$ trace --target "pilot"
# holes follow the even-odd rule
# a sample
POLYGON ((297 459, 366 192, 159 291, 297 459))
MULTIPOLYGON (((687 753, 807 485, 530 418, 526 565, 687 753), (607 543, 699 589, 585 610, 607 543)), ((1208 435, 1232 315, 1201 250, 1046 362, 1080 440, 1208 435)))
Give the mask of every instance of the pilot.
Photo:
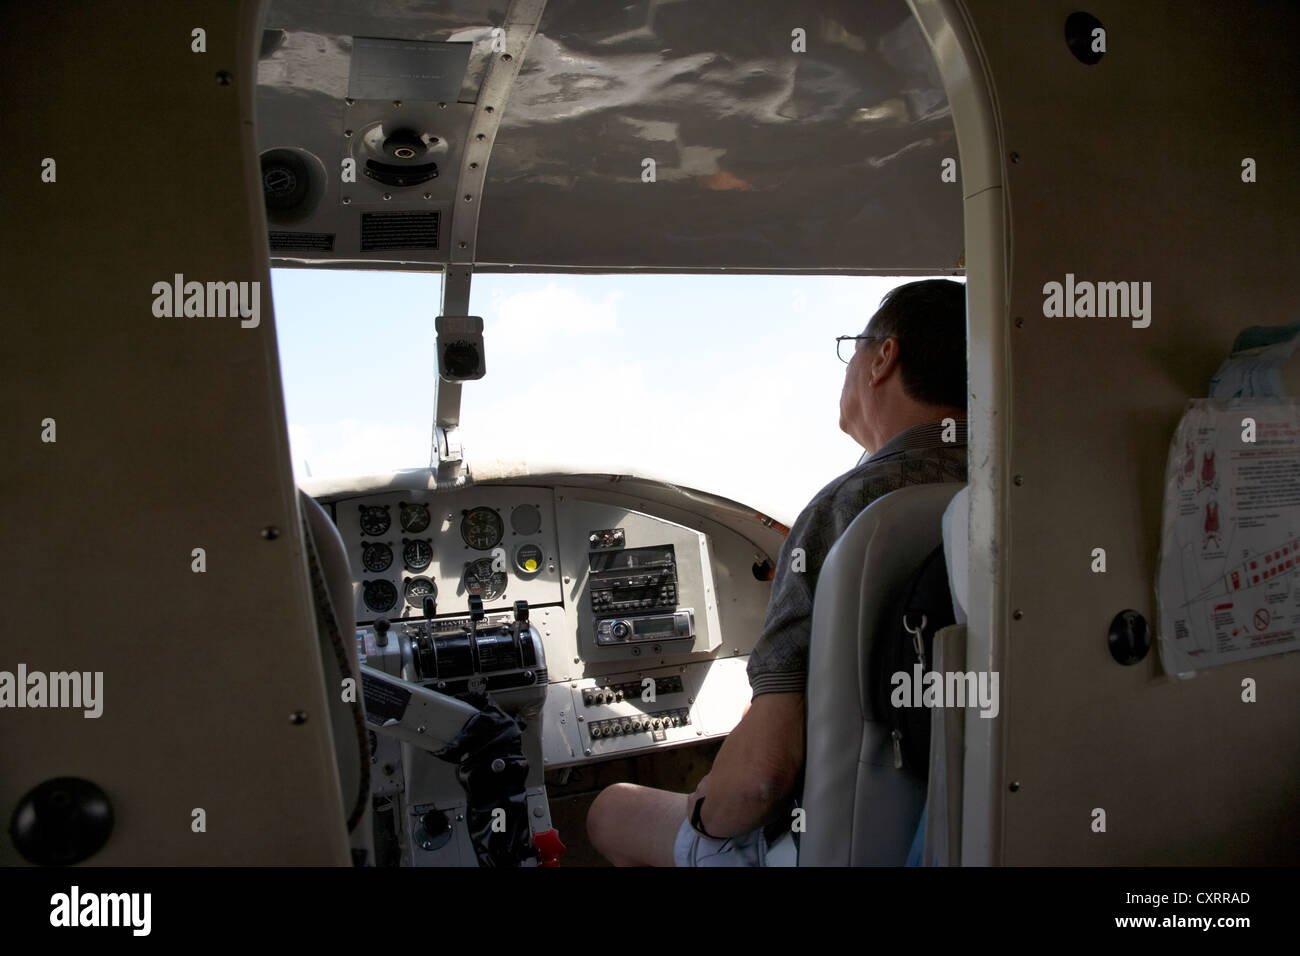
POLYGON ((780 552, 763 630, 747 662, 752 698, 740 722, 724 742, 710 770, 691 795, 620 782, 603 790, 590 807, 586 825, 593 846, 615 865, 688 866, 763 866, 769 845, 790 826, 802 779, 805 744, 805 699, 814 593, 820 569, 833 543, 874 499, 908 484, 966 481, 966 394, 965 287, 947 279, 907 283, 888 292, 862 335, 842 337, 837 343, 841 359, 848 363, 840 403, 840 425, 870 456, 823 488, 800 514, 780 552))

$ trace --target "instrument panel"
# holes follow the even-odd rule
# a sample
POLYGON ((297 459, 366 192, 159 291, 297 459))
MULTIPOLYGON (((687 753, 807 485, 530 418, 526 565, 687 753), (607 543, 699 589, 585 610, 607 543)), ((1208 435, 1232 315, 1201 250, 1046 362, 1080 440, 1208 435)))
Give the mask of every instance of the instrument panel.
MULTIPOLYGON (((730 733, 750 699, 746 670, 747 656, 762 627, 771 586, 758 569, 776 550, 769 531, 756 523, 752 535, 739 533, 734 512, 729 525, 680 506, 687 496, 674 488, 660 492, 671 504, 596 486, 543 487, 486 483, 439 492, 417 488, 340 496, 329 502, 345 544, 353 575, 357 634, 368 654, 407 653, 414 662, 429 654, 407 631, 433 617, 433 631, 468 627, 469 594, 480 595, 487 622, 519 611, 516 602, 525 600, 539 631, 547 664, 533 674, 545 691, 538 729, 544 765, 553 768, 691 743, 730 733), (383 643, 391 635, 400 647, 383 643)), ((480 650, 471 679, 496 689, 507 676, 485 663, 480 650)), ((443 635, 440 654, 461 645, 443 635)))
POLYGON ((556 544, 553 494, 544 488, 480 488, 471 493, 446 493, 419 499, 408 491, 335 502, 335 518, 346 545, 354 575, 361 575, 354 583, 354 620, 360 624, 380 619, 424 618, 427 605, 434 615, 465 612, 469 593, 478 593, 487 609, 508 608, 518 599, 535 605, 562 602, 556 544))

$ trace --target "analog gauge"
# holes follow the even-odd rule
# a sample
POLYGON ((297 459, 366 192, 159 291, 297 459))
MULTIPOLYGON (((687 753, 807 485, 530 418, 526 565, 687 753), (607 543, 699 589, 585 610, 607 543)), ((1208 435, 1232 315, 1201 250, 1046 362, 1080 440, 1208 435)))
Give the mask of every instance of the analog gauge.
POLYGON ((390 526, 391 522, 388 506, 362 506, 360 508, 360 521, 362 532, 369 537, 376 537, 385 533, 390 526))
POLYGON ((406 568, 411 571, 417 572, 425 570, 431 562, 433 554, 431 543, 429 539, 403 539, 403 557, 406 568))
POLYGON ((544 559, 544 552, 537 544, 526 544, 519 547, 515 552, 515 565, 520 573, 529 575, 537 573, 541 569, 544 559))
POLYGON ((503 571, 493 571, 493 558, 483 558, 467 564, 464 575, 464 585, 467 592, 478 593, 485 603, 493 601, 503 594, 507 585, 507 574, 503 571))
POLYGON ((379 613, 383 613, 392 609, 397 600, 397 589, 391 582, 384 580, 376 580, 374 581, 363 581, 363 598, 366 605, 370 610, 379 613))
POLYGON ((407 580, 404 588, 406 604, 414 608, 422 608, 425 596, 436 596, 437 592, 435 583, 426 577, 415 577, 407 580))
POLYGON ((425 504, 408 504, 403 502, 399 504, 400 512, 400 522, 403 530, 410 533, 418 533, 423 531, 430 525, 430 512, 425 504))
POLYGON ((501 541, 504 531, 504 524, 499 514, 491 508, 477 507, 465 513, 461 525, 462 538, 470 548, 483 551, 492 549, 501 541))
POLYGON ((540 510, 536 505, 526 504, 515 507, 511 514, 511 525, 513 530, 520 535, 531 535, 537 533, 541 526, 541 515, 540 510))
POLYGON ((365 570, 374 573, 382 572, 388 569, 392 563, 393 553, 389 545, 381 543, 373 543, 367 544, 363 542, 363 551, 362 560, 365 570))

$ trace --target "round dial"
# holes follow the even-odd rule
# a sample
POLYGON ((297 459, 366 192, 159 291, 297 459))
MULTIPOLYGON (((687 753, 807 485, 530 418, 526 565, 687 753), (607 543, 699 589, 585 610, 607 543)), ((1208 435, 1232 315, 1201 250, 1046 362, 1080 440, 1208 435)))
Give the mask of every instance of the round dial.
POLYGON ((374 537, 384 534, 390 526, 391 522, 388 506, 360 506, 360 508, 360 523, 362 531, 367 536, 374 537))
POLYGON ((515 566, 520 573, 530 575, 540 571, 544 560, 544 552, 537 544, 526 544, 519 547, 515 553, 515 566))
POLYGON ((541 526, 541 514, 539 509, 536 505, 526 504, 517 506, 511 511, 511 525, 513 530, 520 535, 531 535, 537 533, 541 526))
POLYGON ((501 541, 504 531, 504 524, 499 514, 491 508, 477 507, 465 513, 461 525, 462 538, 470 548, 483 551, 492 549, 501 541))
POLYGON ((367 544, 363 542, 363 551, 362 560, 365 570, 374 573, 383 572, 391 566, 393 558, 393 552, 389 545, 381 543, 371 543, 367 544))
POLYGON ((424 597, 431 595, 436 597, 437 592, 435 583, 426 577, 415 577, 407 580, 404 587, 406 604, 414 608, 422 608, 424 597))
POLYGON ((478 593, 484 602, 493 601, 503 594, 507 585, 507 576, 505 571, 493 571, 493 558, 483 558, 467 564, 464 575, 464 585, 467 592, 478 593))
POLYGON ((405 566, 408 570, 417 572, 425 570, 431 562, 433 554, 431 543, 428 539, 403 539, 403 558, 405 566))
POLYGON ((385 580, 363 581, 363 599, 367 607, 374 612, 381 613, 388 611, 395 605, 397 598, 397 588, 390 582, 385 580))
POLYGON ((425 504, 409 504, 402 502, 400 506, 400 520, 403 531, 417 533, 424 531, 430 525, 430 512, 425 504))

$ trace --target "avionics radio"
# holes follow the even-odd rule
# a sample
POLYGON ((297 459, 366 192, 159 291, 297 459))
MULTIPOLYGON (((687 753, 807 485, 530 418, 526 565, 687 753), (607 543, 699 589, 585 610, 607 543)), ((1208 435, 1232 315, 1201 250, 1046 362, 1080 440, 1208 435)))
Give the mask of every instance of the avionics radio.
MULTIPOLYGON (((669 545, 627 549, 598 545, 589 555, 589 588, 597 646, 695 638, 694 611, 677 607, 677 576, 674 547, 669 545)), ((600 541, 608 540, 612 534, 604 533, 600 541)))

